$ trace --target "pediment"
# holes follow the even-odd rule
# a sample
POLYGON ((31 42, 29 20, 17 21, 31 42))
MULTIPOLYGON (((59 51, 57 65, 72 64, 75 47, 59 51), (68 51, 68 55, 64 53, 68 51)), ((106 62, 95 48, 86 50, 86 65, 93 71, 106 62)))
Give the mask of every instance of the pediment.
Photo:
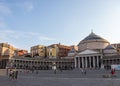
POLYGON ((85 50, 79 53, 79 55, 83 54, 81 55, 86 54, 99 54, 99 52, 97 51, 86 49, 88 50, 85 50))

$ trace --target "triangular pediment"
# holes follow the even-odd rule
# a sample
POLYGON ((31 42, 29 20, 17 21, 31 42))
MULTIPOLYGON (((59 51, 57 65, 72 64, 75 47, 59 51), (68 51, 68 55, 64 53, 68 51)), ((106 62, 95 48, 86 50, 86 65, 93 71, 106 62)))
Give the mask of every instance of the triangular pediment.
POLYGON ((92 50, 89 49, 85 50, 79 53, 79 55, 83 54, 81 55, 86 54, 98 54, 99 52, 92 50))

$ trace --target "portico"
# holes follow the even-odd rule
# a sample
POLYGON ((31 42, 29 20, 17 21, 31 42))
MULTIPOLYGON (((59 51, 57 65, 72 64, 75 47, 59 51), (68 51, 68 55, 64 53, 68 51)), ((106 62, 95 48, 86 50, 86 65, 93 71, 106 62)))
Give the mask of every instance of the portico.
POLYGON ((102 54, 99 53, 99 52, 91 50, 86 50, 78 54, 75 58, 75 67, 78 68, 101 68, 102 62, 102 54))

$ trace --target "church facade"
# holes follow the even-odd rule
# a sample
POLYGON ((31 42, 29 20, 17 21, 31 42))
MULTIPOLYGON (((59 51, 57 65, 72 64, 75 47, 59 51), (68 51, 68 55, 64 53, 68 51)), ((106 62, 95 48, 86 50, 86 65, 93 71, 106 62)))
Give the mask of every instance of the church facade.
MULTIPOLYGON (((105 39, 99 36, 92 32, 89 35, 81 41, 80 42, 78 45, 78 52, 74 59, 75 63, 75 68, 89 68, 96 69, 103 68, 107 68, 108 65, 110 67, 113 63, 108 63, 110 64, 106 63, 108 62, 107 60, 111 59, 110 57, 115 58, 114 56, 117 56, 120 60, 119 56, 120 58, 120 55, 118 54, 116 49, 105 39), (108 57, 110 58, 109 59, 105 58, 108 57)), ((116 64, 115 61, 114 64, 116 64)), ((119 61, 118 63, 120 63, 119 61)))
POLYGON ((87 49, 88 50, 85 50, 79 53, 78 54, 75 58, 75 67, 78 68, 101 68, 102 64, 102 58, 103 58, 102 54, 96 51, 91 50, 87 49))

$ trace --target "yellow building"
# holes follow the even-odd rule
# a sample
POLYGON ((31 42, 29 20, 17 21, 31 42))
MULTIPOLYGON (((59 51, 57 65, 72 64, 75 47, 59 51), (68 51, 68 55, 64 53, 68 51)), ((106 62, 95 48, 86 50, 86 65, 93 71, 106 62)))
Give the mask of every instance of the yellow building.
POLYGON ((53 46, 55 47, 52 47, 48 46, 47 49, 47 57, 51 59, 51 58, 55 59, 53 58, 57 58, 57 47, 53 46))
POLYGON ((54 53, 54 57, 55 55, 57 59, 62 59, 60 58, 67 57, 68 56, 68 52, 72 49, 71 48, 70 46, 62 45, 60 43, 58 44, 54 44, 49 46, 49 47, 54 48, 52 52, 54 53))
POLYGON ((14 56, 15 53, 16 52, 14 51, 18 49, 16 48, 11 45, 7 43, 0 43, 0 68, 5 68, 7 61, 14 56))
POLYGON ((39 56, 43 58, 44 57, 46 57, 46 46, 41 45, 37 45, 30 48, 32 49, 30 50, 32 57, 37 56, 39 56))
POLYGON ((0 46, 0 52, 1 58, 0 59, 8 59, 14 56, 15 49, 16 50, 18 49, 16 48, 11 45, 7 43, 1 43, 0 46))

